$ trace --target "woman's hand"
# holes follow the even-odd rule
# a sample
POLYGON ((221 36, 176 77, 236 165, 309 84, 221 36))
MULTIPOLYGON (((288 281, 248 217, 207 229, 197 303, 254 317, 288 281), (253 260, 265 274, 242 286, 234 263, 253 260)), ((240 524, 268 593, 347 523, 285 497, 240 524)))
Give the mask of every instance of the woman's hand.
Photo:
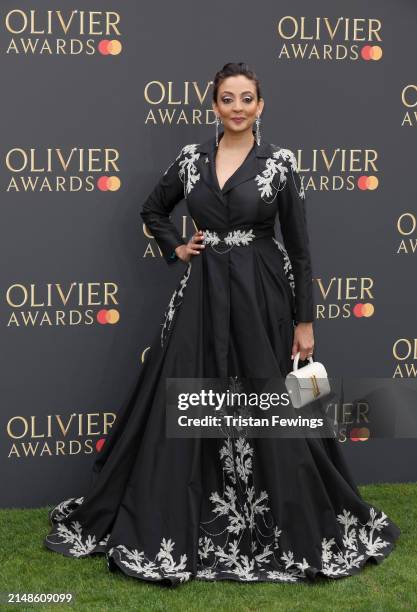
POLYGON ((291 359, 294 359, 295 355, 300 351, 300 360, 306 360, 308 356, 311 356, 313 352, 314 347, 313 322, 299 322, 295 327, 293 343, 291 355, 291 359))
POLYGON ((205 244, 199 244, 197 241, 203 240, 203 232, 204 231, 200 230, 195 233, 187 244, 176 247, 175 252, 177 254, 178 258, 187 263, 188 263, 193 255, 199 255, 201 250, 205 248, 205 244))

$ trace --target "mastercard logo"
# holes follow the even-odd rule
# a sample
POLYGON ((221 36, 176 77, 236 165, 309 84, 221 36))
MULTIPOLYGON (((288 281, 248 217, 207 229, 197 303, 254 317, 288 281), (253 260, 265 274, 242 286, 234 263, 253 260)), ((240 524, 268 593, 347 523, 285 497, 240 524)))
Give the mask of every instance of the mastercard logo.
POLYGON ((104 444, 106 439, 104 438, 98 439, 95 445, 96 450, 99 452, 102 450, 104 444))
POLYGON ((381 59, 383 54, 382 49, 380 46, 376 45, 367 45, 361 48, 361 58, 367 61, 370 60, 379 60, 381 59))
POLYGON ((97 314, 97 322, 101 324, 113 324, 118 322, 120 318, 120 314, 118 310, 114 309, 101 309, 97 314))
POLYGON ((370 436, 370 432, 368 428, 364 427, 360 428, 354 428, 351 430, 350 437, 351 441, 364 441, 368 440, 370 436))
POLYGON ((120 189, 121 183, 120 179, 116 176, 111 176, 109 177, 105 176, 101 176, 97 181, 97 186, 99 190, 104 191, 116 191, 120 189))
POLYGON ((357 303, 352 310, 353 313, 355 317, 359 318, 364 317, 369 317, 373 315, 374 313, 374 305, 371 303, 357 303))
POLYGON ((363 175, 358 179, 357 184, 359 189, 362 190, 373 190, 377 188, 379 183, 378 178, 373 175, 369 176, 363 175))
POLYGON ((118 40, 114 40, 102 39, 98 45, 98 51, 103 55, 116 55, 120 54, 122 49, 122 43, 118 40))

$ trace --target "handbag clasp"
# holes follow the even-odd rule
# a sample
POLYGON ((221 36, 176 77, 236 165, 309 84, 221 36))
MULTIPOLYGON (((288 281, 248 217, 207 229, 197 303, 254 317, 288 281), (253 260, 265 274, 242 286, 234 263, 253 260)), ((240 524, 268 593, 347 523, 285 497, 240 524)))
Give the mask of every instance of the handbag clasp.
POLYGON ((320 394, 320 390, 317 381, 316 376, 313 374, 310 378, 312 382, 313 394, 314 398, 318 397, 320 394))

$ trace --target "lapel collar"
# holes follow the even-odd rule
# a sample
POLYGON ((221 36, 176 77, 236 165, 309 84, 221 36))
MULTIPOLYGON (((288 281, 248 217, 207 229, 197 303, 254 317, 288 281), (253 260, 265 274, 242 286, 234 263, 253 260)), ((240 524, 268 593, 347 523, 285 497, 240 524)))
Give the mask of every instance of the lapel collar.
POLYGON ((263 159, 272 155, 272 149, 270 143, 262 143, 258 145, 255 140, 254 148, 242 164, 225 183, 221 190, 215 173, 215 158, 216 150, 215 135, 197 146, 196 151, 200 152, 200 156, 196 163, 200 172, 201 177, 212 190, 221 202, 226 205, 225 194, 240 183, 251 179, 263 171, 264 167, 263 159))
POLYGON ((196 150, 200 152, 200 156, 196 163, 197 166, 200 172, 201 177, 208 186, 213 192, 223 205, 226 205, 226 201, 216 179, 214 165, 215 152, 216 152, 215 136, 210 138, 198 145, 196 150))

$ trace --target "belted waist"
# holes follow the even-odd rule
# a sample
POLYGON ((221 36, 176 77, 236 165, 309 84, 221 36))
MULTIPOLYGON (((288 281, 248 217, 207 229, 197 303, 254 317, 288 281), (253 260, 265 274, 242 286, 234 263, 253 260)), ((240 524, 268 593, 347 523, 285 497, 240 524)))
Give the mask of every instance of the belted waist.
POLYGON ((252 241, 257 239, 275 236, 274 227, 267 227, 247 226, 242 225, 235 227, 230 227, 226 229, 217 230, 213 229, 203 229, 203 239, 202 243, 213 248, 216 252, 223 253, 228 251, 235 246, 248 246, 252 241), (217 249, 217 245, 221 245, 221 250, 217 249))

